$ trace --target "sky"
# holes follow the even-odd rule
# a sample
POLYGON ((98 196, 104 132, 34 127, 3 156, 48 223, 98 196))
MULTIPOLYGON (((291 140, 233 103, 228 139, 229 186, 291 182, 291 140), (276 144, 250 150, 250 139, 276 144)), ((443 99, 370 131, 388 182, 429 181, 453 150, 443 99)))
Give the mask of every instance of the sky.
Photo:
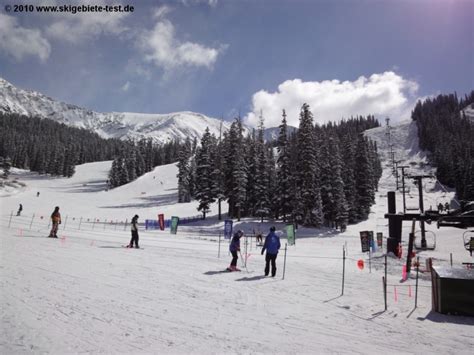
POLYGON ((256 125, 261 114, 266 127, 279 126, 282 116, 282 109, 286 110, 288 123, 297 127, 301 105, 308 102, 316 122, 323 123, 353 116, 373 114, 380 118, 391 117, 394 121, 409 119, 415 101, 434 95, 457 92, 460 97, 474 89, 474 0, 177 0, 173 1, 145 0, 30 0, 34 11, 15 12, 15 5, 25 3, 17 0, 0 0, 0 76, 20 88, 35 90, 54 98, 99 112, 124 112, 167 113, 181 111, 192 111, 228 120, 240 115, 246 123, 256 125), (131 5, 135 11, 126 13, 39 13, 35 5, 131 5))

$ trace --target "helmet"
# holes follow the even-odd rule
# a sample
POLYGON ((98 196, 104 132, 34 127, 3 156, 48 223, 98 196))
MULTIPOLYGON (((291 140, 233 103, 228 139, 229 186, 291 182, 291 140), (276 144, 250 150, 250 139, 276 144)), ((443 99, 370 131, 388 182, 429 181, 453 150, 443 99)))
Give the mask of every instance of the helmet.
POLYGON ((244 234, 243 230, 238 230, 237 233, 238 235, 242 236, 244 234))
POLYGON ((273 225, 270 229, 271 232, 274 232, 276 229, 273 225))

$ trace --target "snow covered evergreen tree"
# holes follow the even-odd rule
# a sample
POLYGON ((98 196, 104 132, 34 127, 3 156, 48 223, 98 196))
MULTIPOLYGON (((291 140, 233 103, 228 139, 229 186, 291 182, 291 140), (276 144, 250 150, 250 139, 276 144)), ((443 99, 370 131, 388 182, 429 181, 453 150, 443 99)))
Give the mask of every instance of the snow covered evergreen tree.
POLYGON ((185 143, 181 148, 178 159, 178 202, 183 203, 191 201, 191 190, 190 186, 191 178, 191 168, 190 164, 191 152, 191 143, 188 137, 185 143))
POLYGON ((287 133, 287 128, 286 113, 283 109, 283 117, 281 125, 279 127, 280 130, 277 142, 277 149, 278 155, 277 162, 275 203, 276 205, 276 215, 278 216, 282 215, 283 221, 286 221, 288 216, 290 216, 292 211, 292 195, 291 193, 293 188, 290 159, 290 151, 287 133))
POLYGON ((201 141, 201 146, 197 148, 196 159, 196 177, 195 182, 196 190, 195 195, 197 200, 199 201, 199 205, 197 209, 203 213, 203 219, 206 219, 206 214, 209 210, 210 206, 215 200, 215 194, 216 190, 215 186, 215 182, 212 175, 213 171, 213 165, 211 160, 212 150, 214 143, 208 128, 207 127, 201 141))
POLYGON ((362 134, 359 134, 357 141, 357 145, 355 159, 355 177, 357 196, 356 200, 357 210, 357 216, 359 220, 367 219, 370 212, 370 208, 375 198, 375 190, 373 181, 374 175, 370 158, 368 143, 362 134))
POLYGON ((263 117, 260 117, 256 147, 256 171, 254 191, 255 191, 255 199, 256 203, 254 209, 255 215, 260 217, 263 222, 263 217, 270 215, 270 205, 268 192, 269 184, 268 167, 267 156, 267 152, 264 140, 264 126, 263 117))
POLYGON ((300 115, 300 120, 299 129, 297 135, 297 149, 298 153, 297 160, 298 173, 297 182, 301 194, 302 212, 302 219, 304 225, 311 226, 320 226, 322 222, 322 206, 319 185, 319 173, 316 160, 316 155, 314 133, 313 118, 309 108, 309 105, 305 103, 302 107, 300 115))

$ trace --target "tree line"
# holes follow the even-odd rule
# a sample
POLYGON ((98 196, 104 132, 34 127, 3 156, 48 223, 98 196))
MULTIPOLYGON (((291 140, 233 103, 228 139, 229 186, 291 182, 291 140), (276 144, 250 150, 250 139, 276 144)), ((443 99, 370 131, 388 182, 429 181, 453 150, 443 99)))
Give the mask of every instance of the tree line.
POLYGON ((474 123, 473 118, 466 117, 463 109, 474 104, 474 90, 472 92, 459 100, 456 94, 441 95, 418 102, 412 112, 412 119, 417 123, 420 148, 429 152, 429 158, 431 162, 437 169, 437 179, 443 184, 456 189, 456 194, 460 200, 474 200, 474 123))
MULTIPOLYGON (((118 139, 104 139, 97 134, 86 129, 68 126, 46 118, 32 117, 11 113, 0 113, 0 156, 3 168, 7 165, 54 176, 72 177, 75 172, 75 165, 98 161, 114 160, 109 176, 109 186, 114 187, 128 183, 158 165, 167 164, 175 162, 181 146, 179 142, 175 141, 160 145, 154 144, 151 139, 136 141, 122 141, 118 139)), ((4 172, 4 176, 9 174, 4 172)))
POLYGON ((210 134, 207 128, 194 154, 189 142, 181 148, 178 164, 178 186, 179 202, 187 202, 194 198, 199 200, 199 209, 205 218, 212 203, 218 202, 218 215, 221 216, 221 202, 227 201, 229 218, 247 217, 275 218, 311 226, 327 226, 345 228, 346 224, 366 219, 375 200, 375 193, 382 170, 375 143, 365 138, 362 132, 367 129, 380 126, 373 116, 352 118, 336 124, 330 123, 321 126, 314 123, 310 107, 306 104, 301 108, 299 129, 289 134, 285 111, 282 112, 282 122, 279 128, 279 138, 273 142, 264 142, 264 121, 260 121, 259 127, 249 135, 244 136, 241 122, 237 118, 232 124, 230 129, 219 137, 210 134))

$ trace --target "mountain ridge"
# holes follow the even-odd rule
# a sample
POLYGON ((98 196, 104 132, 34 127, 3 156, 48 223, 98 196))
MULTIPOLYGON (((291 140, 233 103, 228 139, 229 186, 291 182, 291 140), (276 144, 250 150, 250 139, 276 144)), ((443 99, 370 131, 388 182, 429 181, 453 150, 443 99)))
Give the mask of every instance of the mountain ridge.
MULTIPOLYGON (((231 122, 216 119, 203 114, 189 111, 176 112, 165 114, 122 112, 113 112, 101 113, 57 100, 36 91, 20 89, 0 77, 0 112, 13 113, 29 116, 37 116, 43 118, 48 118, 64 124, 94 131, 104 138, 134 139, 151 138, 157 143, 164 143, 175 139, 183 140, 189 137, 191 140, 200 138, 208 126, 211 133, 219 136, 220 132, 230 129, 231 122)), ((250 128, 244 127, 245 131, 250 132, 250 128)))

